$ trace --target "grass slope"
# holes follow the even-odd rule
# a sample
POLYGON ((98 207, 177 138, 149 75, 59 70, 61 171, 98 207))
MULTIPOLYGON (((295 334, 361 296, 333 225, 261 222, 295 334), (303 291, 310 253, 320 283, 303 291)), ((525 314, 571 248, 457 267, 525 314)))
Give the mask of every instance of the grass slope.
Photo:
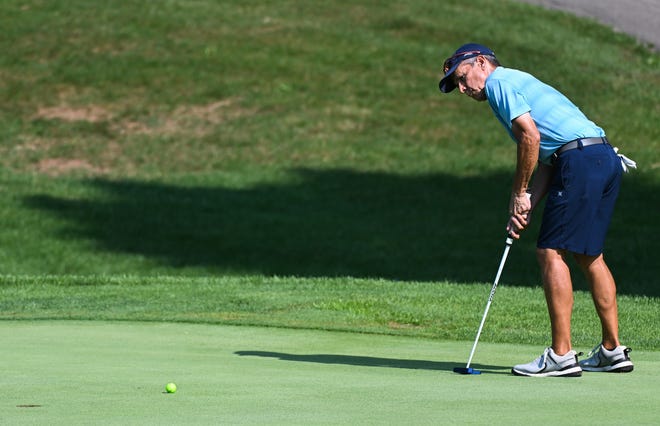
MULTIPOLYGON (((491 281, 500 255, 514 155, 513 145, 485 105, 437 93, 437 81, 441 60, 463 42, 479 41, 491 46, 505 65, 525 69, 558 87, 578 103, 641 168, 626 178, 606 252, 622 297, 622 334, 640 347, 657 348, 657 339, 647 333, 658 328, 659 266, 656 212, 660 201, 658 164, 660 67, 659 57, 628 37, 589 21, 519 3, 487 1, 400 2, 344 1, 302 4, 297 1, 67 1, 7 0, 0 3, 0 49, 0 263, 3 318, 98 318, 229 322, 228 312, 244 323, 328 327, 384 332, 399 328, 421 335, 470 339, 474 328, 461 319, 480 312, 487 291, 470 283, 491 281), (471 294, 468 309, 462 297, 471 294)), ((501 327, 495 311, 492 320, 493 339, 540 342, 543 326, 532 231, 513 248, 504 277, 506 284, 518 286, 497 296, 521 311, 507 311, 501 327)), ((597 333, 586 295, 579 296, 576 340, 591 345, 597 333)), ((576 289, 586 289, 576 276, 576 289)))
MULTIPOLYGON (((626 178, 606 253, 623 293, 658 297, 658 240, 646 237, 655 233, 660 130, 657 124, 660 71, 658 57, 629 38, 596 24, 564 14, 513 2, 358 2, 341 0, 311 5, 298 2, 170 1, 160 3, 71 0, 56 2, 6 0, 0 6, 3 56, 0 60, 0 218, 0 270, 7 274, 241 275, 246 274, 381 278, 403 280, 474 282, 491 276, 493 253, 500 249, 515 149, 486 106, 455 95, 443 96, 436 90, 441 59, 465 41, 480 41, 494 48, 504 65, 523 68, 556 85, 580 105, 628 155, 640 162, 640 171, 626 178)), ((538 280, 532 252, 534 229, 513 254, 512 284, 535 285, 538 280)))

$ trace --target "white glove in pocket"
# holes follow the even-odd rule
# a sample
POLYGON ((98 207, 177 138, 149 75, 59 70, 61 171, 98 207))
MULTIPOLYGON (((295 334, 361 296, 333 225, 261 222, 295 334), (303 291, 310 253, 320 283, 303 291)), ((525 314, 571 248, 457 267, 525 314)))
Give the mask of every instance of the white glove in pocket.
POLYGON ((636 162, 622 154, 618 153, 618 148, 614 146, 614 150, 617 154, 621 161, 621 164, 624 172, 628 174, 630 168, 634 169, 638 168, 636 162))

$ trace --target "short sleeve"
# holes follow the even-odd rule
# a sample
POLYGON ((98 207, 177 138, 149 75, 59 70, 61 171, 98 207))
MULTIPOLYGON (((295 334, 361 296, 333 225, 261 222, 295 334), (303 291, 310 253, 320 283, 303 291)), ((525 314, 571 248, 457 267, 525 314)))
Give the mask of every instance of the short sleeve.
POLYGON ((512 84, 504 80, 496 79, 488 80, 486 87, 486 93, 488 101, 492 109, 505 124, 510 127, 513 120, 523 114, 531 111, 531 108, 524 95, 515 89, 512 84))

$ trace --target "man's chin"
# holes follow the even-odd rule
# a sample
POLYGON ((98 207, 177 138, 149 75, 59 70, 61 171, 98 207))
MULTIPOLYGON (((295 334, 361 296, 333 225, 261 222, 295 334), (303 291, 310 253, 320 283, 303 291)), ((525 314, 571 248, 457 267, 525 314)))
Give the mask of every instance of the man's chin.
POLYGON ((478 102, 482 102, 487 100, 487 98, 484 93, 479 93, 470 96, 471 98, 478 102))

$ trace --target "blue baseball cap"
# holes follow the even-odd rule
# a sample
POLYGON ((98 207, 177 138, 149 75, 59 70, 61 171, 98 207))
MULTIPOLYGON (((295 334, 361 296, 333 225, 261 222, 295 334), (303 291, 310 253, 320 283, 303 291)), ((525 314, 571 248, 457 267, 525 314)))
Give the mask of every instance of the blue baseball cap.
POLYGON ((474 43, 469 43, 462 46, 450 57, 444 62, 443 73, 444 71, 444 76, 439 83, 439 90, 444 93, 448 93, 456 88, 452 75, 463 60, 482 55, 486 55, 495 56, 494 52, 486 46, 474 43))

